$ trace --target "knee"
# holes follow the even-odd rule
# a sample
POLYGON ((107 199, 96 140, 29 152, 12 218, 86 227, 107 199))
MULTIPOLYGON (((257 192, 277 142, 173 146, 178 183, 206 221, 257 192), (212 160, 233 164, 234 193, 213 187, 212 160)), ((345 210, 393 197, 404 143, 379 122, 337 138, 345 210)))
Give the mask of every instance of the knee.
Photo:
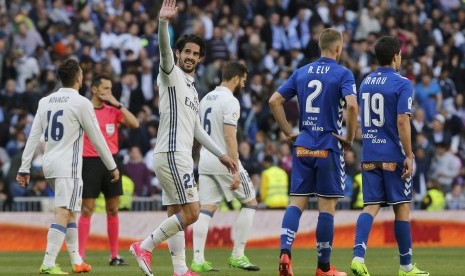
POLYGON ((185 227, 192 224, 196 222, 199 216, 200 212, 200 208, 191 208, 186 212, 184 212, 185 218, 184 225, 185 227))
POLYGON ((91 217, 93 212, 93 209, 85 205, 83 205, 81 209, 81 215, 84 217, 91 217))
POLYGON ((106 211, 107 215, 110 216, 116 216, 118 213, 118 208, 116 207, 112 207, 114 208, 107 208, 106 211))

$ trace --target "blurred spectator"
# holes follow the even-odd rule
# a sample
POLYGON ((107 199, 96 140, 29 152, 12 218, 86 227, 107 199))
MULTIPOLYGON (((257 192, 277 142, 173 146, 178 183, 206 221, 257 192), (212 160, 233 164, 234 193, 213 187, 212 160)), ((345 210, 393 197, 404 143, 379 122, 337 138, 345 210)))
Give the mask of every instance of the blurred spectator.
POLYGON ((279 167, 274 165, 273 156, 266 155, 262 163, 264 169, 262 173, 259 193, 261 193, 259 197, 261 202, 269 209, 284 209, 288 206, 289 200, 289 184, 288 177, 287 173, 283 169, 279 167))
POLYGON ((432 161, 430 172, 431 179, 437 181, 438 184, 441 185, 441 190, 447 193, 451 190, 451 186, 455 178, 458 176, 462 166, 460 159, 449 151, 450 144, 447 142, 441 142, 436 145, 435 155, 432 161))
POLYGON ((463 188, 462 186, 458 184, 454 184, 450 192, 447 193, 445 198, 446 202, 446 208, 450 210, 465 210, 465 196, 463 192, 463 188))
POLYGON ((7 211, 11 210, 12 198, 11 194, 3 178, 0 178, 0 210, 3 211, 7 211))
POLYGON ((17 48, 15 51, 16 57, 14 64, 17 74, 16 80, 17 82, 16 90, 18 93, 22 93, 25 91, 26 81, 28 79, 35 78, 39 76, 40 70, 39 65, 36 59, 32 56, 27 56, 21 48, 17 48))
POLYGON ((123 169, 124 173, 134 182, 134 196, 146 197, 152 195, 151 184, 151 172, 144 163, 142 154, 139 147, 135 146, 132 146, 129 151, 129 159, 128 163, 124 164, 123 169))
POLYGON ((415 97, 418 102, 425 112, 426 118, 427 121, 431 121, 439 110, 442 108, 442 98, 441 89, 437 81, 432 79, 432 75, 429 73, 424 73, 421 77, 421 82, 417 83, 415 87, 415 97))
POLYGON ((445 209, 445 205, 446 205, 444 193, 441 188, 441 185, 437 182, 434 180, 432 180, 428 182, 428 189, 427 194, 423 199, 421 205, 421 209, 429 211, 442 211, 445 209))
POLYGON ((27 57, 33 55, 36 49, 41 46, 44 46, 45 44, 40 35, 34 28, 28 28, 25 22, 17 24, 18 33, 13 37, 13 45, 16 49, 20 49, 24 52, 27 57))

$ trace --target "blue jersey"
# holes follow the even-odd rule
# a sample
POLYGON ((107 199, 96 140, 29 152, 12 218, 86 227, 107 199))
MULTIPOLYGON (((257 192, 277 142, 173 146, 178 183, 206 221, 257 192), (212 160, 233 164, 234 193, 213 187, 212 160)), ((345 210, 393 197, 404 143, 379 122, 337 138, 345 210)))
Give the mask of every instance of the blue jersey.
POLYGON ((299 124, 300 134, 296 140, 295 145, 315 150, 330 149, 336 152, 342 152, 342 147, 332 133, 341 133, 343 115, 344 97, 350 95, 356 96, 356 88, 353 74, 346 68, 340 65, 333 59, 322 57, 316 61, 298 69, 291 76, 277 91, 288 101, 296 95, 298 99, 300 112, 300 119, 299 124))
POLYGON ((400 114, 410 114, 412 106, 413 86, 409 80, 399 74, 392 67, 379 67, 378 69, 367 76, 362 82, 358 96, 359 104, 361 108, 362 141, 362 162, 372 161, 401 162, 406 158, 400 140, 397 125, 397 116, 400 114))

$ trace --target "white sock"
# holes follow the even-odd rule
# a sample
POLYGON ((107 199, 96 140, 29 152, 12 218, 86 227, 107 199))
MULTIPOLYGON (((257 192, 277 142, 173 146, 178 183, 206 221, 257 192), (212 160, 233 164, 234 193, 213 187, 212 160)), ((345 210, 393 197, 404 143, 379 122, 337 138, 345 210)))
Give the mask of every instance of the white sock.
POLYGON ((188 271, 187 264, 186 266, 185 249, 185 235, 184 231, 178 231, 176 234, 168 239, 168 245, 170 252, 171 257, 174 270, 176 274, 182 275, 188 271))
POLYGON ((352 259, 360 263, 364 264, 364 258, 362 257, 355 257, 352 259))
POLYGON ((66 229, 62 225, 56 224, 52 224, 48 230, 47 239, 47 246, 45 255, 43 261, 43 265, 46 267, 51 267, 55 266, 56 258, 60 251, 65 237, 65 233, 66 229))
POLYGON ((234 247, 232 253, 232 258, 239 258, 244 256, 244 252, 246 243, 247 242, 248 234, 251 230, 253 223, 253 218, 256 210, 254 208, 250 208, 244 207, 246 208, 242 208, 236 220, 234 227, 234 236, 233 234, 234 242, 234 247))
POLYGON ((163 221, 152 233, 152 234, 144 239, 141 244, 141 248, 147 250, 151 252, 157 246, 161 243, 173 236, 180 231, 184 229, 179 219, 177 213, 168 218, 163 221))
POLYGON ((205 262, 205 258, 204 254, 206 241, 208 233, 209 227, 210 222, 212 218, 212 216, 201 212, 198 219, 193 226, 193 246, 194 258, 194 262, 201 263, 205 262))
POLYGON ((413 265, 411 263, 407 265, 400 265, 400 267, 403 271, 408 272, 412 270, 413 269, 413 265))
POLYGON ((71 264, 82 264, 83 260, 79 254, 78 247, 78 232, 76 223, 68 223, 65 238, 67 249, 71 260, 71 264))

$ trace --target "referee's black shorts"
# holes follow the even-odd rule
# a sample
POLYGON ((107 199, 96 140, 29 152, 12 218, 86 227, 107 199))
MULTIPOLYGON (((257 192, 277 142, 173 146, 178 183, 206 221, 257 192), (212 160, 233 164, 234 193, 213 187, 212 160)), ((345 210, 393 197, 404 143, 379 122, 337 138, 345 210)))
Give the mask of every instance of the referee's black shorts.
MULTIPOLYGON (((122 195, 123 194, 121 177, 116 183, 111 183, 111 174, 106 167, 102 161, 100 157, 83 157, 82 177, 83 181, 83 191, 82 198, 97 198, 101 192, 104 194, 105 198, 108 198, 122 195)), ((121 174, 121 163, 117 157, 113 156, 118 168, 121 174)))

